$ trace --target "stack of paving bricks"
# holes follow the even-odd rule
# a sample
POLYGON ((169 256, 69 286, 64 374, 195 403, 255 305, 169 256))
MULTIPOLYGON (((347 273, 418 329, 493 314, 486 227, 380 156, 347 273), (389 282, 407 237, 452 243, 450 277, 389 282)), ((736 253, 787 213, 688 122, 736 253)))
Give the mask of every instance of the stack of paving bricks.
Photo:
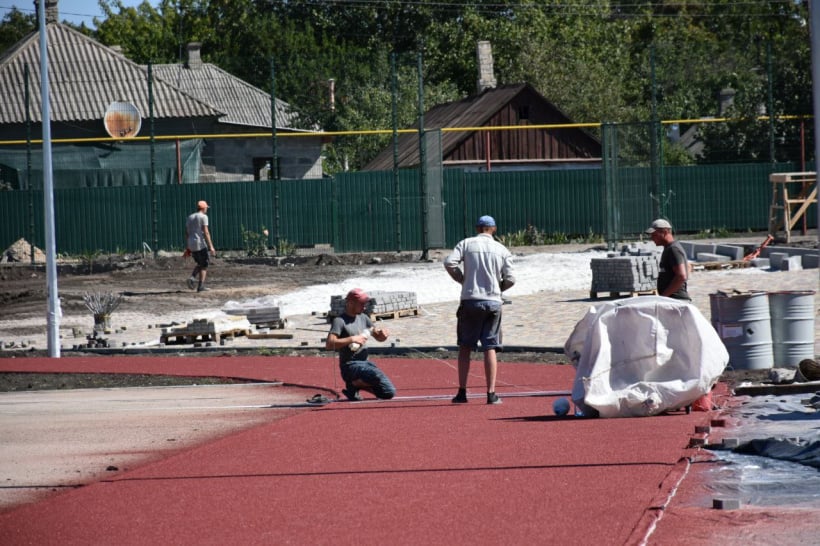
POLYGON ((234 337, 240 335, 249 335, 251 327, 250 322, 244 317, 224 315, 219 317, 205 318, 195 318, 185 325, 168 330, 164 328, 159 342, 163 344, 176 343, 194 343, 198 341, 209 341, 218 342, 227 337, 234 337))
POLYGON ((284 328, 288 322, 281 315, 279 306, 259 306, 261 307, 228 309, 225 312, 232 315, 242 315, 246 317, 248 321, 257 328, 284 328))
MULTIPOLYGON (((415 292, 401 292, 373 291, 369 293, 370 298, 363 311, 373 319, 396 318, 403 316, 418 315, 418 310, 417 297, 415 292)), ((345 296, 337 295, 331 296, 330 309, 328 313, 328 320, 340 315, 345 311, 345 296)))
POLYGON ((631 252, 627 255, 613 255, 607 258, 592 259, 590 264, 593 276, 590 294, 591 299, 598 299, 598 292, 608 292, 611 297, 616 297, 623 293, 632 296, 643 294, 654 294, 656 290, 656 281, 658 274, 658 261, 659 257, 657 253, 631 252))

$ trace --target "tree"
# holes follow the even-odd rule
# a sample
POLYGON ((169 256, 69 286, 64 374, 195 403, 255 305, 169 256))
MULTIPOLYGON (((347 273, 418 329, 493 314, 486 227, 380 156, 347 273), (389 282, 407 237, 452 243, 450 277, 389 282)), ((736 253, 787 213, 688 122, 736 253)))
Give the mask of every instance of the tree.
POLYGON ((38 24, 34 14, 25 14, 13 6, 10 11, 5 15, 0 23, 0 55, 14 45, 20 40, 38 29, 38 24))
MULTIPOLYGON (((761 113, 811 115, 811 59, 808 35, 808 1, 739 3, 732 0, 682 0, 672 3, 644 1, 603 2, 586 0, 571 3, 494 1, 412 3, 387 0, 333 2, 313 0, 161 0, 155 9, 146 1, 135 8, 124 6, 121 0, 98 0, 106 17, 96 21, 95 38, 107 45, 121 45, 126 56, 139 63, 182 62, 185 43, 202 42, 202 58, 291 104, 299 116, 299 127, 335 130, 389 129, 392 117, 389 54, 399 55, 399 125, 412 126, 418 117, 416 54, 423 53, 424 104, 428 107, 476 93, 476 42, 491 41, 498 84, 528 82, 574 121, 593 123, 604 121, 639 123, 651 121, 653 109, 659 119, 689 119, 718 115, 717 94, 730 87, 736 93, 733 109, 723 113, 747 121, 727 127, 704 126, 705 160, 734 159, 766 159, 771 141, 778 144, 776 159, 794 159, 796 122, 776 121, 772 135, 769 124, 754 120, 761 113), (333 78, 337 96, 336 109, 331 111, 328 83, 333 78), (270 76, 275 71, 275 90, 270 76)), ((328 157, 339 157, 332 168, 361 167, 389 137, 336 137, 328 157)), ((33 17, 12 9, 0 24, 2 43, 6 48, 37 27, 33 17)))

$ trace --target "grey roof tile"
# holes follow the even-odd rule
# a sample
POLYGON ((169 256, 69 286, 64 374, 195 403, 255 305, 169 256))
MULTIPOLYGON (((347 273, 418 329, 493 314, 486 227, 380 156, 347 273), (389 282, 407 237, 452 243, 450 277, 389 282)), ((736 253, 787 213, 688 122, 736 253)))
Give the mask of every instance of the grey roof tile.
MULTIPOLYGON (((52 120, 66 122, 102 119, 111 102, 122 101, 134 104, 144 117, 149 113, 147 70, 110 48, 62 24, 51 23, 46 25, 48 48, 50 110, 52 120)), ((28 63, 30 78, 30 115, 33 122, 40 122, 42 118, 40 95, 40 55, 39 32, 34 32, 19 42, 0 57, 0 123, 23 123, 26 119, 25 108, 24 67, 28 63)), ((222 116, 223 112, 174 88, 156 77, 153 86, 155 118, 185 118, 222 116)))
MULTIPOLYGON (((226 113, 219 120, 220 122, 245 126, 271 128, 271 95, 234 76, 210 63, 202 63, 198 68, 190 68, 182 64, 169 64, 155 65, 153 69, 155 75, 189 95, 209 104, 226 113)), ((292 129, 296 116, 287 103, 276 98, 276 127, 292 129)))

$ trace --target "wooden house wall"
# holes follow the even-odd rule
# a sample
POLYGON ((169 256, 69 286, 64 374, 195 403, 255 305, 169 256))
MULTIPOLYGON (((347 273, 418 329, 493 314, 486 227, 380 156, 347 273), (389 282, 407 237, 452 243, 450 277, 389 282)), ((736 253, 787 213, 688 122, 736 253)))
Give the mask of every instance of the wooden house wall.
MULTIPOLYGON (((601 156, 601 145, 580 129, 569 128, 567 129, 548 130, 542 129, 481 131, 473 132, 458 145, 444 160, 449 161, 485 161, 487 140, 489 136, 492 161, 517 161, 586 158, 596 158, 601 156)), ((486 126, 518 126, 552 124, 565 124, 570 122, 562 114, 532 97, 522 94, 508 104, 489 120, 486 126), (520 108, 528 109, 528 119, 519 119, 520 108)))

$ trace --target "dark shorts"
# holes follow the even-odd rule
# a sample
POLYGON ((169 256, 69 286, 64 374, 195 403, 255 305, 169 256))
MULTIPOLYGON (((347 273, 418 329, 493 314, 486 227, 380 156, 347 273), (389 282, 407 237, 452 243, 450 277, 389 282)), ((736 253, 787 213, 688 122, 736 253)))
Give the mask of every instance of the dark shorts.
POLYGON ((200 269, 207 269, 209 264, 209 252, 207 248, 201 250, 195 251, 191 254, 195 261, 197 265, 200 269))
POLYGON ((356 379, 360 380, 369 385, 372 392, 377 398, 384 399, 390 399, 395 396, 396 390, 389 378, 372 361, 350 361, 341 366, 341 371, 342 379, 347 383, 351 383, 356 379))
POLYGON ((492 349, 500 349, 502 345, 501 330, 502 306, 501 302, 482 300, 464 300, 460 303, 457 313, 457 342, 460 347, 476 348, 479 340, 483 350, 492 349))

